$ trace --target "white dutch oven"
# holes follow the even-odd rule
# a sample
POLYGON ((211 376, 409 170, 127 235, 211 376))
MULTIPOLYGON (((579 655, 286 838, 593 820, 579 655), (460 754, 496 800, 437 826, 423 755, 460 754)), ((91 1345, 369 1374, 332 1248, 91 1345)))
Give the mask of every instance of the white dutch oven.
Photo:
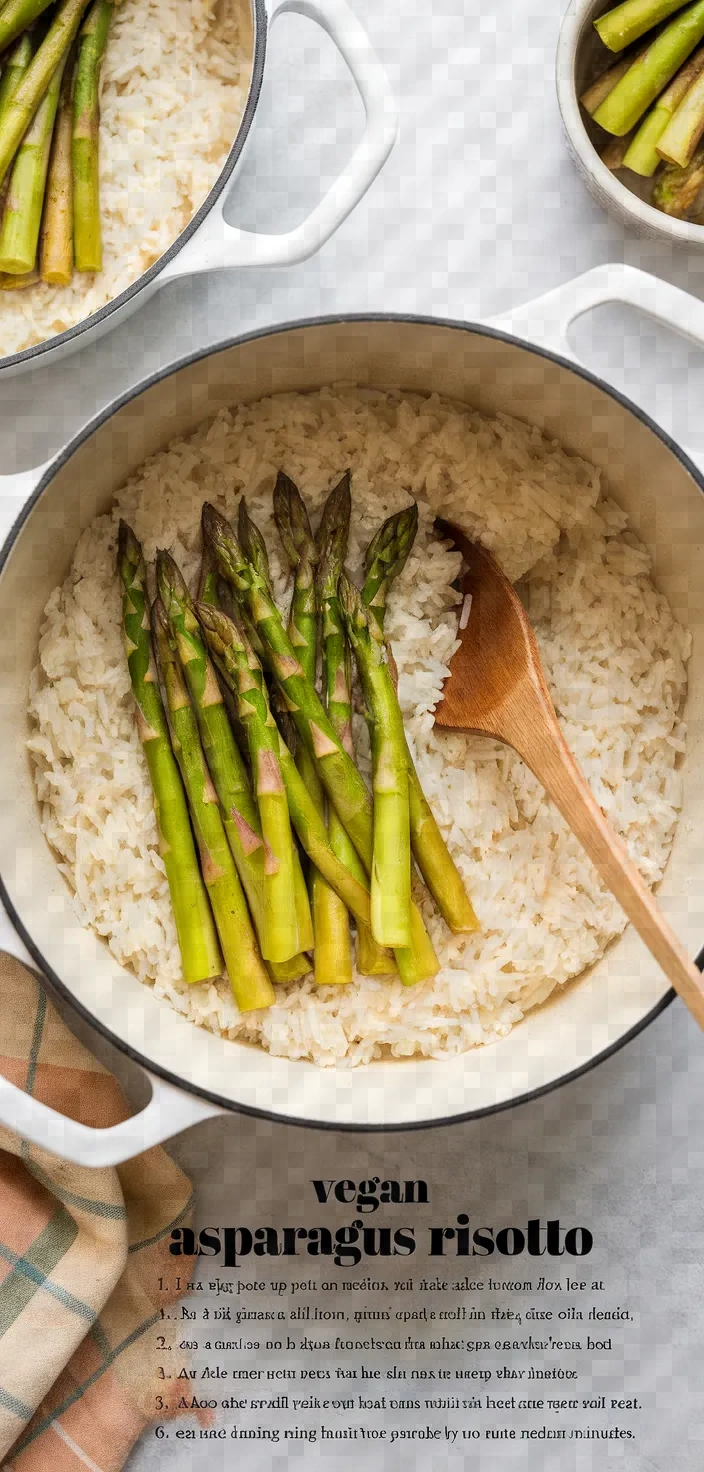
POLYGON ((307 1124, 359 1129, 406 1128, 459 1119, 508 1106, 561 1083, 608 1055, 654 1017, 671 997, 663 977, 630 929, 580 982, 559 990, 500 1043, 447 1061, 380 1062, 353 1070, 321 1070, 308 1063, 287 1061, 195 1028, 117 964, 101 941, 77 922, 67 889, 42 834, 25 744, 27 689, 45 600, 66 573, 78 536, 95 514, 105 511, 128 472, 175 435, 186 433, 224 404, 282 391, 311 390, 338 379, 448 395, 489 412, 507 411, 543 428, 602 467, 607 484, 654 555, 655 578, 694 635, 687 714, 690 741, 684 771, 684 809, 661 895, 662 903, 683 943, 696 956, 704 940, 704 481, 690 460, 640 411, 576 363, 566 342, 567 327, 578 314, 608 300, 628 301, 704 346, 704 304, 629 267, 602 267, 489 325, 468 325, 388 316, 308 322, 257 333, 184 363, 141 386, 85 428, 55 461, 30 475, 6 479, 0 501, 9 531, 0 562, 0 621, 5 632, 0 652, 0 748, 3 754, 0 879, 7 913, 5 948, 36 965, 72 1005, 148 1071, 154 1093, 144 1112, 111 1130, 95 1131, 65 1120, 5 1081, 0 1082, 0 1119, 31 1141, 78 1161, 98 1165, 119 1161, 209 1115, 236 1110, 307 1124))
POLYGON ((268 14, 265 0, 241 0, 243 36, 251 38, 251 74, 247 99, 237 135, 217 181, 191 221, 161 258, 115 299, 68 330, 18 354, 3 357, 0 327, 0 373, 21 373, 40 361, 43 365, 82 346, 89 337, 97 337, 112 329, 169 282, 215 269, 290 265, 305 259, 321 248, 367 191, 392 149, 397 134, 397 108, 384 70, 347 0, 271 0, 268 14), (285 13, 297 13, 313 21, 330 36, 348 66, 363 102, 366 122, 363 135, 341 174, 306 220, 292 230, 278 235, 257 234, 234 228, 224 220, 223 210, 230 185, 242 165, 261 91, 268 31, 285 13))

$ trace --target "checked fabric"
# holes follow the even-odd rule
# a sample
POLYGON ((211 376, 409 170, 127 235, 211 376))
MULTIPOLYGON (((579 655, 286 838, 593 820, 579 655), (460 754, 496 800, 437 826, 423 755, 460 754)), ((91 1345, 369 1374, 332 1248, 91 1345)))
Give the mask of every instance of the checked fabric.
MULTIPOLYGON (((118 1472, 144 1429, 154 1419, 160 1390, 158 1340, 162 1309, 168 1311, 169 1295, 159 1291, 159 1277, 169 1278, 168 1238, 172 1227, 188 1221, 192 1205, 191 1183, 163 1150, 156 1148, 117 1169, 88 1169, 48 1155, 0 1127, 0 1467, 6 1472, 118 1472)), ((90 1126, 104 1127, 127 1118, 130 1112, 116 1081, 70 1033, 34 976, 17 962, 0 953, 0 1073, 58 1111, 90 1126)))

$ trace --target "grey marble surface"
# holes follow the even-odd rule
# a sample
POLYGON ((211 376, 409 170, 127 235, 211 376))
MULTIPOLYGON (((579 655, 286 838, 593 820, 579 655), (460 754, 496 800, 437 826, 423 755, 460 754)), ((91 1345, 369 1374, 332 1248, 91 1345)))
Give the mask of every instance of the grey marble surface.
MULTIPOLYGON (((553 64, 562 0, 520 4, 499 0, 486 8, 461 0, 414 7, 396 0, 354 0, 401 99, 401 135, 388 165, 359 208, 319 256, 294 269, 211 276, 172 285, 116 333, 59 366, 0 383, 0 465, 5 471, 42 461, 111 398, 167 362, 256 326, 326 312, 387 308, 473 319, 499 312, 603 261, 625 260, 704 296, 704 254, 642 242, 602 215, 574 173, 563 144, 554 93, 553 64)), ((704 1157, 698 1142, 703 1078, 701 1038, 679 1002, 624 1051, 557 1094, 481 1122, 427 1133, 367 1137, 312 1133, 246 1119, 214 1120, 175 1142, 175 1153, 197 1183, 202 1220, 286 1220, 312 1175, 424 1174, 451 1206, 509 1223, 531 1215, 558 1215, 593 1225, 602 1276, 628 1296, 640 1318, 627 1355, 607 1366, 607 1383, 640 1385, 644 1405, 640 1449, 523 1450, 522 1466, 580 1472, 608 1469, 696 1472, 702 1461, 701 1197, 704 1186, 704 1157)), ((330 47, 306 21, 291 17, 275 33, 253 145, 228 213, 234 224, 273 230, 295 223, 349 149, 360 121, 357 99, 330 47)), ((626 310, 603 309, 581 323, 574 341, 586 362, 625 390, 686 443, 704 452, 702 354, 626 310)), ((130 1472, 180 1469, 282 1466, 284 1452, 194 1449, 146 1437, 129 1462, 130 1472)), ((440 1451, 414 1449, 404 1460, 423 1472, 440 1465, 440 1451)), ((518 1463, 497 1452, 481 1453, 482 1472, 518 1463)), ((390 1452, 367 1458, 370 1469, 397 1467, 396 1456, 390 1452)), ((326 1456, 319 1449, 306 1460, 337 1467, 343 1453, 326 1456)))

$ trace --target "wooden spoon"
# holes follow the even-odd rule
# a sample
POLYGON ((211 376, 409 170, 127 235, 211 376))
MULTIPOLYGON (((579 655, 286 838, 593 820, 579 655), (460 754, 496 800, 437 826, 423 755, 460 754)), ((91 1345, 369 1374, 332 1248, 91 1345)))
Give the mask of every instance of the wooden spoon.
POLYGON ((466 564, 461 586, 462 596, 472 595, 468 618, 466 601, 460 619, 461 645, 454 655, 434 721, 440 727, 487 735, 512 747, 537 777, 588 854, 603 879, 700 1026, 704 1028, 704 980, 680 944, 622 843, 604 816, 563 737, 545 679, 533 631, 517 594, 491 555, 451 523, 438 519, 435 526, 442 537, 454 541, 466 564))

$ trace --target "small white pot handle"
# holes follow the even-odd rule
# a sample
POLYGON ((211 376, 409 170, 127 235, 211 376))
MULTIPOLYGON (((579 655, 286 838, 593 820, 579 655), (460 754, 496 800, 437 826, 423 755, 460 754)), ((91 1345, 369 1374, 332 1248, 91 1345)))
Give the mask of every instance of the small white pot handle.
MULTIPOLYGON (((118 1165, 204 1120, 228 1112, 220 1107, 169 1084, 144 1069, 151 1086, 151 1099, 143 1110, 120 1124, 102 1129, 85 1126, 66 1117, 26 1093, 21 1089, 0 1075, 0 1123, 27 1141, 75 1164, 98 1168, 118 1165)), ((0 906, 0 951, 10 955, 36 971, 36 965, 14 930, 8 917, 0 906)))
POLYGON ((0 475, 0 549, 26 503, 53 462, 49 461, 37 467, 9 475, 0 475))
POLYGON ((217 201, 192 239, 187 242, 158 278, 159 286, 180 277, 215 269, 288 265, 302 261, 319 250, 365 194, 390 153, 398 133, 397 106, 384 69, 347 0, 277 0, 269 21, 272 26, 282 14, 296 13, 311 19, 330 36, 347 64, 361 96, 366 114, 365 132, 344 170, 305 221, 290 232, 274 235, 252 233, 235 228, 225 221, 223 211, 226 195, 217 201))
POLYGON ((534 344, 545 347, 574 362, 581 362, 567 340, 569 328, 581 315, 601 305, 617 302, 631 306, 704 348, 704 302, 675 286, 638 269, 622 263, 611 263, 597 267, 527 303, 487 320, 486 325, 502 329, 534 344))

